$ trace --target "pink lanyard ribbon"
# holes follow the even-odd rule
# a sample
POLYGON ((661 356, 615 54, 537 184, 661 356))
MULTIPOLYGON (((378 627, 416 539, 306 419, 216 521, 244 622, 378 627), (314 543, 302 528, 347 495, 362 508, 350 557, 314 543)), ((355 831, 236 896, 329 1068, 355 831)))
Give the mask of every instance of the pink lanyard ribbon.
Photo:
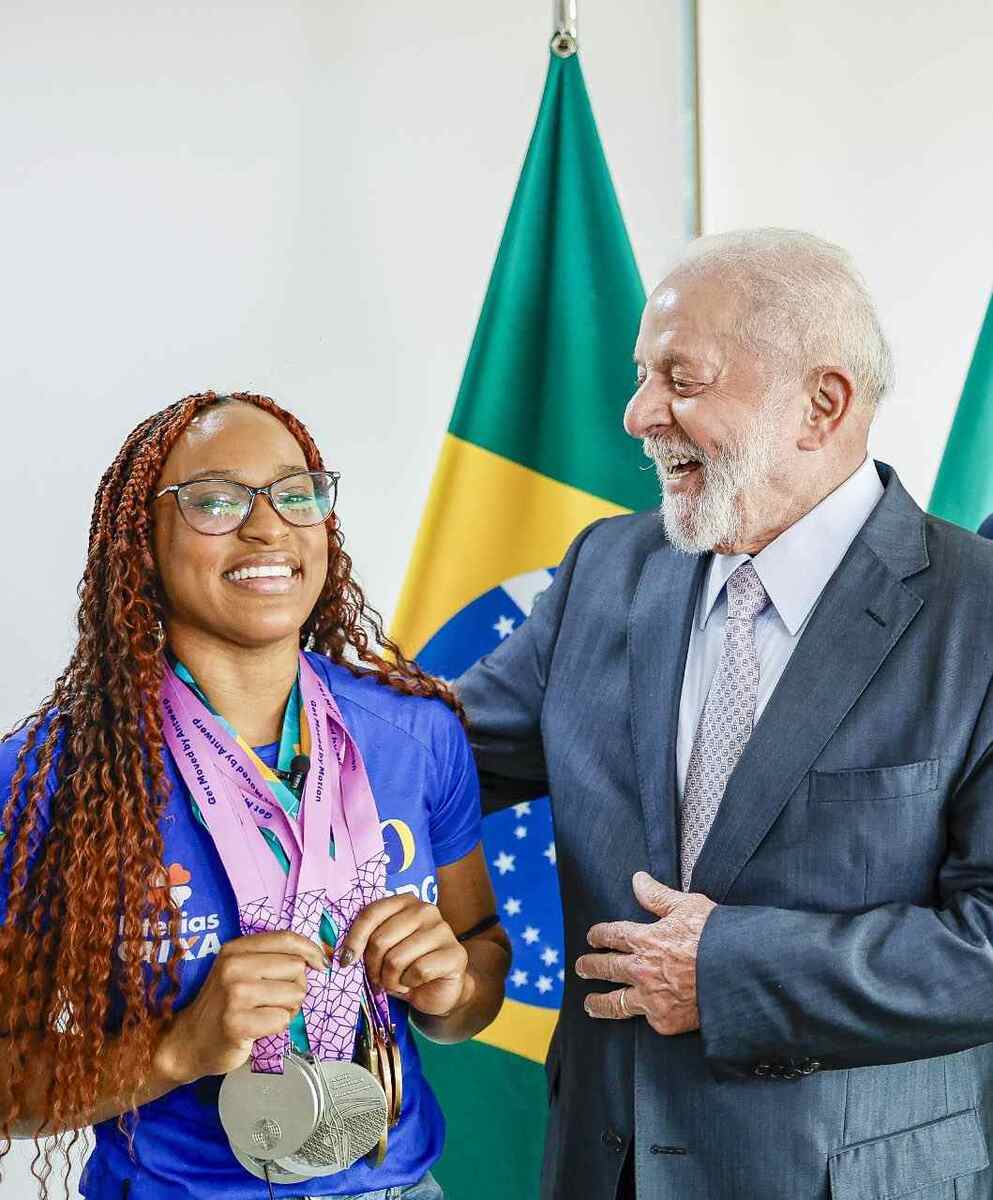
MULTIPOLYGON (((235 894, 242 935, 288 928, 316 942, 325 907, 338 928, 338 945, 343 941, 359 911, 385 894, 386 860, 379 817, 362 757, 323 681, 300 654, 301 712, 310 732, 311 762, 297 819, 293 819, 278 804, 251 759, 167 664, 162 690, 163 734, 191 796, 196 800, 235 894), (259 830, 264 827, 276 834, 291 867, 286 875, 259 830), (333 860, 328 853, 332 831, 336 850, 333 860)), ((362 960, 344 968, 337 960, 329 973, 307 968, 307 993, 302 1005, 311 1052, 319 1061, 352 1059, 359 1008, 366 981, 362 960)), ((280 1074, 288 1042, 288 1032, 258 1039, 251 1054, 253 1071, 280 1074)), ((375 995, 376 1009, 389 1020, 385 994, 375 995)))

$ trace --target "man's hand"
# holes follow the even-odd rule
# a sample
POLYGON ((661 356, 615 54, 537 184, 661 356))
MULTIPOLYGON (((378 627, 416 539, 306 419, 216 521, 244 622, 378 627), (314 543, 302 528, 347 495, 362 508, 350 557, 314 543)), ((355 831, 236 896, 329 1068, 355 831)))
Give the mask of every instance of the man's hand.
POLYGON ((576 973, 581 977, 627 984, 622 990, 588 996, 585 1005, 587 1013, 595 1018, 620 1019, 642 1015, 659 1034, 674 1035, 699 1029, 696 981, 697 950, 703 929, 716 904, 702 894, 678 892, 660 883, 643 871, 633 875, 633 891, 641 906, 661 919, 652 924, 621 921, 593 925, 588 934, 589 945, 601 953, 585 954, 576 961, 576 973))

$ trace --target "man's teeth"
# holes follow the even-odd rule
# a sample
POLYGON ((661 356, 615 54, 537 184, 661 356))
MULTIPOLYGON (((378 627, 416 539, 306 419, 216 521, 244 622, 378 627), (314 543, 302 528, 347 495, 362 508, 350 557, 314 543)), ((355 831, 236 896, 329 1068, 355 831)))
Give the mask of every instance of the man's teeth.
POLYGON ((680 468, 691 465, 699 465, 698 460, 687 458, 674 458, 669 460, 668 467, 671 470, 680 468))
POLYGON ((294 573, 292 567, 288 565, 262 565, 242 568, 224 573, 224 577, 231 581, 240 581, 253 578, 291 577, 294 573))

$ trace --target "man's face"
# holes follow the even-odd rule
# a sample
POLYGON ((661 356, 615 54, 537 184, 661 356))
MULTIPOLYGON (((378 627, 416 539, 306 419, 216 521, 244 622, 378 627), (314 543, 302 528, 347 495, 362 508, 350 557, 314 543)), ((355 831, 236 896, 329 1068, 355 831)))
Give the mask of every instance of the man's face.
POLYGON ((763 358, 745 348, 731 333, 744 301, 721 288, 715 276, 694 277, 675 275, 663 282, 650 297, 644 312, 635 351, 639 385, 628 405, 623 422, 628 433, 644 440, 646 454, 654 461, 663 490, 663 519, 672 544, 689 553, 742 550, 776 532, 776 515, 788 508, 794 474, 799 469, 796 436, 803 398, 798 384, 783 381, 785 359, 763 358))

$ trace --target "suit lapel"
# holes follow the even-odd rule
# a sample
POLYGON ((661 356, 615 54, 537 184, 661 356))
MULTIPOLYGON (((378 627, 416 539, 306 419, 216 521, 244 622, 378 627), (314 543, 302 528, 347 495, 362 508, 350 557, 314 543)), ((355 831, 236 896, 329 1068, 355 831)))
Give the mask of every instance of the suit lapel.
POLYGON ((676 809, 675 752, 683 671, 699 585, 708 558, 684 555, 663 544, 647 557, 631 607, 628 634, 632 736, 652 876, 674 887, 679 887, 678 868, 679 835, 676 809))
POLYGON ((902 580, 927 566, 923 515, 886 468, 887 491, 829 583, 735 769, 693 874, 692 887, 720 903, 800 782, 906 630, 924 602, 902 580))

